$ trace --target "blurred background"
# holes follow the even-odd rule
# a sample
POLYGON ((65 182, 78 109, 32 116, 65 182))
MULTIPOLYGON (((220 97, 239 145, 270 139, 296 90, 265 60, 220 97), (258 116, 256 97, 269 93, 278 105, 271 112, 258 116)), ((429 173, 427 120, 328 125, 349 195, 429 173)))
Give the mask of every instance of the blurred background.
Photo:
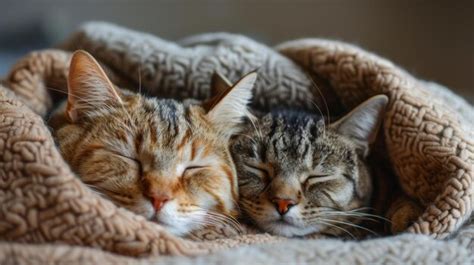
POLYGON ((15 61, 29 51, 50 47, 65 38, 83 22, 91 20, 100 20, 112 22, 141 31, 152 33, 166 39, 175 40, 193 34, 216 31, 224 31, 245 34, 270 46, 286 40, 304 37, 318 37, 336 39, 356 44, 391 60, 419 78, 435 81, 449 87, 459 94, 463 95, 472 104, 474 100, 474 1, 402 0, 395 1, 373 0, 216 0, 80 0, 0 0, 0 76, 4 76, 15 61))

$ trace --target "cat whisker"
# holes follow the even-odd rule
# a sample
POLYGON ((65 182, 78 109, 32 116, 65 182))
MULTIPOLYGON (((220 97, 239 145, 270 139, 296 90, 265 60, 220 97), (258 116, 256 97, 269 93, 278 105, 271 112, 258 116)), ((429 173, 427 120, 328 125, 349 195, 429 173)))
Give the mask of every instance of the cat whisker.
POLYGON ((102 197, 107 198, 108 196, 104 193, 100 191, 97 187, 92 184, 88 184, 84 182, 82 183, 86 185, 85 186, 89 188, 89 190, 95 194, 96 194, 102 197))
POLYGON ((229 226, 239 233, 240 234, 244 233, 243 232, 240 223, 234 218, 230 216, 210 210, 207 210, 197 206, 194 206, 199 209, 194 213, 200 214, 208 220, 216 222, 216 224, 220 224, 220 225, 224 224, 229 226))
MULTIPOLYGON (((70 92, 59 89, 56 89, 51 87, 47 87, 48 90, 50 90, 62 93, 66 95, 70 95, 77 99, 81 100, 86 103, 88 103, 90 102, 85 99, 81 97, 71 93, 70 92)), ((93 105, 93 103, 89 103, 92 105, 93 105)))
MULTIPOLYGON (((331 117, 329 109, 328 104, 320 88, 316 83, 310 74, 306 74, 307 76, 310 80, 312 84, 316 89, 317 90, 319 95, 320 95, 323 102, 325 106, 327 112, 328 124, 330 124, 331 123, 330 118, 331 117)), ((315 105, 317 104, 313 101, 311 102, 315 105)), ((322 116, 324 116, 323 114, 322 116)))
POLYGON ((235 135, 237 136, 241 136, 246 138, 250 140, 254 145, 257 144, 256 140, 248 135, 244 134, 236 133, 235 135))
POLYGON ((326 225, 330 227, 333 227, 342 231, 346 233, 351 236, 355 241, 356 237, 346 229, 343 228, 337 225, 320 220, 318 220, 318 221, 314 223, 317 224, 322 224, 326 225))
POLYGON ((245 209, 244 213, 246 212, 250 212, 254 214, 255 215, 260 216, 261 214, 262 213, 257 210, 258 209, 260 208, 258 206, 254 206, 256 205, 250 201, 248 201, 244 199, 243 199, 239 202, 242 204, 242 208, 245 209))
POLYGON ((326 123, 324 121, 324 113, 323 115, 322 111, 312 99, 311 102, 313 105, 317 110, 320 114, 323 120, 323 137, 325 137, 326 129, 326 123))
MULTIPOLYGON (((369 220, 377 222, 383 220, 381 221, 385 221, 390 223, 392 222, 388 219, 384 217, 372 214, 360 213, 343 213, 345 214, 344 215, 353 217, 357 217, 362 219, 369 220)), ((343 215, 344 214, 339 214, 339 215, 343 215)))
POLYGON ((372 233, 374 235, 378 235, 377 233, 372 230, 362 226, 355 224, 339 220, 331 219, 322 218, 318 217, 317 220, 323 220, 321 221, 336 223, 340 224, 345 225, 356 228, 372 233))
MULTIPOLYGON (((215 226, 219 226, 223 225, 221 223, 210 220, 203 220, 199 221, 195 220, 193 220, 189 221, 190 224, 194 224, 202 228, 203 227, 215 226)), ((241 232, 236 231, 240 236, 241 232)))
POLYGON ((254 129, 257 135, 257 136, 261 142, 263 139, 263 135, 260 129, 258 129, 257 125, 256 127, 255 120, 256 120, 255 116, 252 115, 251 117, 248 117, 252 126, 254 129))
POLYGON ((142 84, 141 77, 141 63, 138 67, 138 91, 140 95, 142 92, 142 86, 141 82, 142 84))
POLYGON ((340 212, 324 212, 314 216, 314 217, 325 216, 344 216, 361 219, 363 220, 367 220, 375 222, 379 222, 380 221, 380 217, 379 219, 376 219, 370 216, 366 216, 361 214, 350 213, 340 212))
POLYGON ((216 218, 225 222, 225 223, 230 222, 235 229, 241 234, 243 233, 240 222, 231 216, 226 215, 216 212, 211 211, 207 213, 215 218, 216 218))
POLYGON ((323 214, 330 213, 336 214, 337 213, 342 215, 343 214, 354 216, 356 217, 359 216, 369 217, 382 220, 387 222, 391 223, 391 220, 379 215, 362 212, 359 211, 372 210, 375 208, 369 207, 364 207, 358 208, 351 210, 346 211, 342 211, 332 208, 326 207, 327 209, 331 209, 329 210, 323 210, 319 213, 325 213, 323 214))
POLYGON ((240 207, 238 201, 233 198, 230 198, 230 199, 237 209, 238 212, 240 212, 240 207))

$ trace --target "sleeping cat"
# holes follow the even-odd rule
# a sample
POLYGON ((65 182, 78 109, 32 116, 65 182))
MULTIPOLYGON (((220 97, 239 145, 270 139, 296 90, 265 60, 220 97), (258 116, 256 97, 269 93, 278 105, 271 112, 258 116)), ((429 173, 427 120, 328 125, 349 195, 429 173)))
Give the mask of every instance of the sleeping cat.
MULTIPOLYGON (((360 220, 373 216, 359 211, 368 206, 372 188, 372 182, 365 160, 369 150, 369 145, 374 141, 384 113, 388 98, 381 95, 369 99, 344 117, 326 127, 323 119, 317 115, 289 110, 274 111, 254 120, 249 120, 243 133, 235 136, 231 143, 231 152, 237 169, 240 198, 239 204, 244 214, 254 223, 263 230, 274 234, 286 236, 302 236, 313 234, 340 235, 344 233, 352 234, 344 227, 365 229, 357 224, 360 220)), ((214 74, 213 91, 226 90, 230 85, 224 77, 214 74)))
POLYGON ((238 131, 242 118, 247 115, 247 105, 252 95, 252 87, 256 79, 256 73, 250 73, 224 92, 200 105, 185 104, 169 99, 148 98, 139 94, 115 88, 93 57, 84 51, 76 51, 72 57, 68 79, 68 99, 53 114, 50 120, 50 125, 63 157, 84 183, 115 203, 164 226, 171 232, 180 235, 185 234, 204 225, 222 221, 237 214, 236 205, 238 198, 238 191, 235 167, 232 161, 228 145, 231 135, 238 131))

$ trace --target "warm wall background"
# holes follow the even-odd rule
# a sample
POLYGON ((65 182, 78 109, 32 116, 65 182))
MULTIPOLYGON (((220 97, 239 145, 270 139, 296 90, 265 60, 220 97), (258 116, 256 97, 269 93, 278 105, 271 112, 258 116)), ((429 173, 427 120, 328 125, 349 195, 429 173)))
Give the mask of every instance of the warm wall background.
POLYGON ((450 87, 473 103, 474 99, 474 1, 431 1, 401 0, 397 1, 369 0, 316 0, 312 1, 296 0, 237 0, 233 1, 191 0, 95 0, 70 1, 66 0, 27 0, 21 1, 0 0, 0 76, 3 76, 12 63, 20 56, 29 50, 47 47, 64 38, 81 23, 88 20, 103 20, 113 22, 139 30, 150 32, 164 38, 173 40, 192 34, 214 31, 225 31, 245 34, 271 45, 290 39, 305 37, 323 37, 337 39, 357 44, 393 61, 418 77, 439 82, 450 87))

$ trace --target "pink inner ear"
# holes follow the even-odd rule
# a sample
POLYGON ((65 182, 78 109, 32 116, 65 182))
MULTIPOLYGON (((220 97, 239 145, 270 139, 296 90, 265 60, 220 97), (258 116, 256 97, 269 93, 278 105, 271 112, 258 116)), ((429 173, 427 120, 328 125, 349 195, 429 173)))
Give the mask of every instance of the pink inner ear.
POLYGON ((116 100, 122 104, 122 100, 103 70, 95 59, 88 53, 80 50, 74 53, 71 60, 68 79, 68 97, 66 114, 72 122, 76 120, 89 110, 101 107, 100 104, 110 100, 116 100))

